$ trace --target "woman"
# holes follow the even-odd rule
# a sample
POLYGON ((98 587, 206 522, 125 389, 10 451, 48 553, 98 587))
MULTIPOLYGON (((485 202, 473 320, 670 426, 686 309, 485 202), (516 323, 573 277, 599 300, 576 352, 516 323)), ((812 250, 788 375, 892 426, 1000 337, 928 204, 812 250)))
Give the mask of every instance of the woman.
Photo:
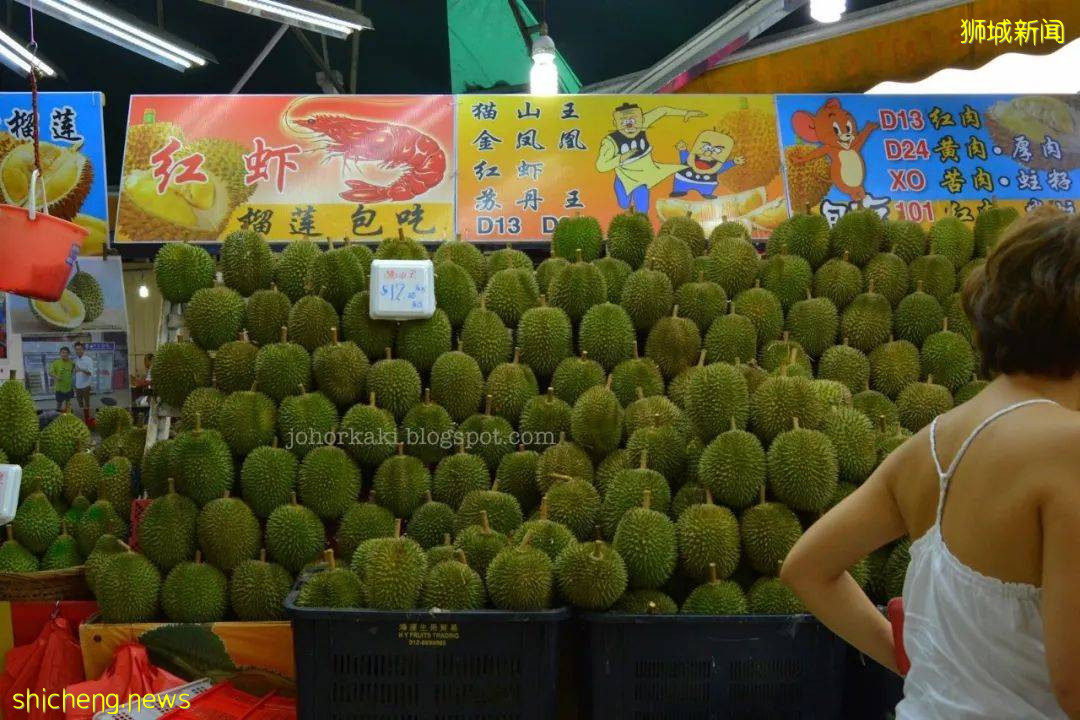
POLYGON ((895 671, 897 667, 890 625, 845 570, 872 551, 906 534, 914 540, 904 588, 905 621, 904 646, 911 662, 896 720, 1080 719, 1080 412, 1080 218, 1046 209, 1012 225, 983 266, 972 273, 962 292, 987 376, 997 376, 977 397, 941 416, 892 453, 857 491, 812 526, 789 554, 780 574, 812 613, 858 649, 895 671))

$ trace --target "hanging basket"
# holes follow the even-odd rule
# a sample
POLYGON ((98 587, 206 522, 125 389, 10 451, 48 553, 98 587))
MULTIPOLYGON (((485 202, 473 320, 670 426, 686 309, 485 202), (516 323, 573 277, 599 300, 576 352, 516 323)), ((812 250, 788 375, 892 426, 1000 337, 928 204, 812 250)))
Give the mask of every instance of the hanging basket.
POLYGON ((71 274, 72 267, 80 252, 89 230, 73 223, 48 215, 47 201, 44 197, 44 182, 36 168, 31 175, 28 208, 0 203, 0 290, 47 301, 56 301, 60 298, 71 274), (42 211, 37 210, 36 191, 39 181, 42 187, 42 211))

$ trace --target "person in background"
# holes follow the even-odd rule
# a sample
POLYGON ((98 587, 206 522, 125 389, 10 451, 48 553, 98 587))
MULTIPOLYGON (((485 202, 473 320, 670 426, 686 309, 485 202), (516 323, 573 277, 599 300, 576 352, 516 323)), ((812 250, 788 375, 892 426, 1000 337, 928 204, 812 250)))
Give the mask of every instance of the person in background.
POLYGON ((858 649, 894 671, 899 667, 890 625, 846 570, 871 552, 905 535, 913 539, 903 591, 904 621, 903 648, 911 662, 896 720, 1080 720, 1080 564, 1076 559, 1080 535, 1080 218, 1042 207, 1009 227, 982 267, 971 273, 963 289, 964 308, 971 320, 985 375, 994 378, 979 395, 938 417, 891 454, 862 486, 810 528, 785 559, 779 574, 813 614, 858 649))
POLYGON ((65 346, 60 348, 59 357, 49 365, 48 374, 51 379, 55 395, 56 407, 56 412, 62 412, 70 408, 70 402, 74 395, 73 382, 74 364, 71 359, 69 348, 65 346))
POLYGON ((75 350, 74 373, 74 383, 75 395, 85 420, 89 422, 91 398, 90 400, 93 377, 96 370, 96 366, 93 360, 85 351, 85 345, 81 342, 76 342, 74 346, 75 350))
POLYGON ((134 402, 134 411, 137 419, 141 417, 143 422, 148 422, 150 400, 152 395, 151 375, 154 355, 150 352, 144 356, 144 363, 145 373, 143 377, 133 376, 132 383, 134 402))

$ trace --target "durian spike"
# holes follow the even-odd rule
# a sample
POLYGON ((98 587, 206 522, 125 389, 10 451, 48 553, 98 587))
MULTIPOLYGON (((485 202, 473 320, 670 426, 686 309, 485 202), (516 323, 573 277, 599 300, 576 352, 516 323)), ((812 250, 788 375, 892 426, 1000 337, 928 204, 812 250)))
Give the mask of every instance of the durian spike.
POLYGON ((639 469, 647 469, 648 465, 648 448, 643 448, 640 454, 639 465, 639 469))
POLYGON ((717 583, 719 580, 717 572, 716 563, 711 561, 709 564, 709 583, 717 583))
POLYGON ((280 329, 280 342, 285 344, 288 340, 288 330, 287 326, 282 325, 280 329))
POLYGON ((651 508, 652 495, 651 490, 646 488, 642 492, 642 507, 647 510, 651 508))
POLYGON ((468 566, 467 556, 462 548, 458 548, 455 553, 455 557, 457 561, 464 565, 468 566))
POLYGON ((493 410, 493 398, 492 394, 487 394, 485 401, 485 415, 491 417, 493 410))
POLYGON ((327 564, 330 571, 336 570, 336 563, 333 549, 326 549, 324 552, 324 559, 327 564))
POLYGON ((538 514, 539 519, 544 520, 548 520, 548 512, 549 512, 547 499, 545 494, 541 499, 538 514))
POLYGON ((259 553, 259 561, 264 563, 266 562, 267 554, 265 547, 261 547, 259 553))
POLYGON ((385 354, 385 359, 389 360, 392 359, 392 351, 390 347, 386 347, 384 348, 385 354))
POLYGON ((334 326, 336 327, 331 327, 331 343, 335 345, 339 343, 338 327, 334 326))
POLYGON ((599 560, 603 559, 603 551, 604 543, 602 539, 598 539, 594 541, 594 552, 590 553, 590 557, 594 560, 599 560))
POLYGON ((486 510, 480 510, 481 526, 485 534, 490 534, 492 531, 490 526, 489 521, 488 515, 486 510))
POLYGON ((792 419, 793 429, 797 430, 800 429, 799 419, 798 416, 793 416, 792 419))
POLYGON ((403 456, 404 454, 404 443, 399 442, 396 446, 396 451, 398 456, 403 456))
POLYGON ((394 538, 396 539, 401 537, 402 529, 402 518, 395 518, 394 538))

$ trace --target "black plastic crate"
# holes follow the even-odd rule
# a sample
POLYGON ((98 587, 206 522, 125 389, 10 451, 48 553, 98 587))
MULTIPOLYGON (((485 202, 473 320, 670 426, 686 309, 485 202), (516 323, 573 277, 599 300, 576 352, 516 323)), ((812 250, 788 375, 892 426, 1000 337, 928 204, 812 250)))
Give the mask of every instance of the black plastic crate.
POLYGON ((873 660, 863 655, 857 650, 849 646, 848 651, 844 703, 844 717, 862 720, 892 720, 895 716, 895 708, 903 696, 903 679, 873 660))
POLYGON ((570 611, 566 609, 521 613, 490 610, 458 612, 347 610, 297 608, 295 591, 285 600, 293 625, 299 720, 549 720, 556 715, 559 637, 570 611))
POLYGON ((841 718, 845 675, 846 644, 809 615, 720 617, 676 615, 652 616, 594 613, 583 616, 589 627, 589 641, 585 660, 591 688, 591 717, 597 720, 612 718, 623 720, 830 720, 841 718))

